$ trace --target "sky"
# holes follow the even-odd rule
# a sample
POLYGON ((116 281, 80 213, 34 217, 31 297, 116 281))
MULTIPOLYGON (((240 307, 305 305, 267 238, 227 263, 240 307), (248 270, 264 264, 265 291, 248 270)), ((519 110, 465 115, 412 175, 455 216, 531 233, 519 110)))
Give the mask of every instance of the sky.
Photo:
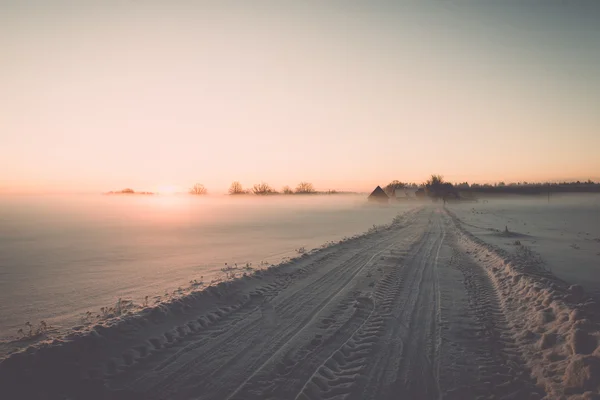
POLYGON ((317 189, 366 190, 394 179, 419 183, 435 172, 454 182, 531 181, 600 178, 600 7, 590 2, 517 1, 479 2, 326 1, 316 2, 222 2, 133 0, 67 1, 0 0, 0 192, 100 192, 130 187, 139 190, 182 190, 202 182, 212 193, 225 192, 233 180, 247 186, 264 181, 277 188, 309 180, 317 189))

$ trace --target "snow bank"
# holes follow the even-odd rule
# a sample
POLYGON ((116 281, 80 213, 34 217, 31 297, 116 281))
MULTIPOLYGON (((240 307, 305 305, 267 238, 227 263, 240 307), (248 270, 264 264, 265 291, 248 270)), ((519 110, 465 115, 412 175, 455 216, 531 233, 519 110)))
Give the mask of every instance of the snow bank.
POLYGON ((520 246, 515 255, 480 240, 462 227, 456 216, 449 212, 461 232, 460 246, 485 268, 493 283, 501 301, 503 309, 511 326, 516 342, 539 385, 545 389, 549 399, 600 399, 600 310, 598 304, 584 292, 581 286, 568 284, 552 275, 544 266, 539 257, 525 246, 520 246))
POLYGON ((96 393, 98 399, 121 398, 114 394, 109 397, 103 386, 103 377, 126 369, 145 357, 180 340, 188 334, 209 325, 251 302, 260 293, 259 289, 251 293, 240 291, 241 285, 257 286, 263 283, 260 279, 261 273, 257 273, 255 277, 226 282, 145 310, 137 314, 100 323, 84 331, 74 332, 64 338, 43 342, 10 356, 0 363, 0 386, 4 395, 11 399, 24 399, 59 398, 93 399, 89 393, 96 393), (194 319, 190 316, 200 314, 194 319))

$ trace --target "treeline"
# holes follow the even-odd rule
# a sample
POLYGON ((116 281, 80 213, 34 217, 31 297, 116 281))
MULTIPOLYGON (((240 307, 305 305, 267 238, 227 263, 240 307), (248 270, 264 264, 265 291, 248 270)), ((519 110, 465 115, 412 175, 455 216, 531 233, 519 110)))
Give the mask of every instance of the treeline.
MULTIPOLYGON (((298 184, 294 189, 287 185, 278 191, 267 183, 263 182, 256 184, 249 188, 244 188, 239 181, 234 181, 231 185, 228 191, 228 195, 256 195, 260 196, 273 195, 306 195, 329 194, 347 194, 351 192, 342 192, 334 190, 321 191, 317 191, 314 187, 312 183, 303 181, 298 184)), ((189 191, 190 194, 197 195, 204 195, 208 194, 208 190, 201 184, 195 184, 189 191)))
POLYGON ((138 192, 137 192, 130 188, 126 188, 119 191, 110 191, 103 194, 111 195, 118 194, 131 195, 135 194, 146 195, 153 195, 156 193, 144 191, 138 192))
POLYGON ((283 194, 289 195, 292 194, 316 194, 317 192, 312 183, 301 181, 294 190, 289 186, 284 186, 279 192, 268 184, 264 182, 259 183, 250 188, 244 189, 240 182, 236 181, 231 184, 228 193, 231 195, 238 195, 249 194, 260 195, 283 194))
POLYGON ((384 191, 390 196, 394 196, 396 190, 409 189, 415 190, 415 197, 422 197, 426 196, 434 198, 460 198, 462 194, 527 194, 570 193, 600 193, 600 182, 595 182, 591 180, 584 181, 564 182, 548 182, 536 183, 524 182, 510 183, 500 182, 493 184, 469 184, 468 182, 454 183, 445 182, 441 175, 432 175, 430 179, 422 184, 407 183, 395 180, 384 187, 384 191))
POLYGON ((499 182, 495 184, 472 184, 470 185, 466 182, 455 185, 460 192, 471 193, 502 194, 536 194, 559 193, 600 193, 600 183, 590 180, 583 182, 579 181, 571 182, 554 182, 532 183, 525 182, 509 183, 499 182))
POLYGON ((430 179, 420 185, 415 183, 408 183, 395 180, 384 186, 383 190, 392 198, 397 198, 396 191, 404 191, 406 196, 405 198, 411 198, 421 199, 429 197, 435 201, 442 198, 444 201, 449 198, 458 198, 460 197, 456 187, 451 183, 444 181, 442 175, 431 175, 430 179))
POLYGON ((394 194, 396 190, 405 189, 415 189, 424 188, 426 184, 427 183, 420 184, 403 182, 396 180, 395 180, 383 187, 383 189, 387 194, 391 196, 394 195, 394 194))

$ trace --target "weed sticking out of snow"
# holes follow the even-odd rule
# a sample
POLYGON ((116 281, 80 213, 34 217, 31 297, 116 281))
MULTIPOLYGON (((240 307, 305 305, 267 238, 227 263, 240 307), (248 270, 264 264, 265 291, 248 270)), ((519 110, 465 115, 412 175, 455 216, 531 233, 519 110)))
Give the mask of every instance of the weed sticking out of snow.
POLYGON ((294 250, 299 254, 304 254, 306 251, 305 247, 303 246, 297 249, 294 250))
POLYGON ((43 320, 35 328, 29 321, 25 323, 25 327, 18 330, 17 340, 22 341, 28 341, 38 339, 46 335, 52 328, 43 320))

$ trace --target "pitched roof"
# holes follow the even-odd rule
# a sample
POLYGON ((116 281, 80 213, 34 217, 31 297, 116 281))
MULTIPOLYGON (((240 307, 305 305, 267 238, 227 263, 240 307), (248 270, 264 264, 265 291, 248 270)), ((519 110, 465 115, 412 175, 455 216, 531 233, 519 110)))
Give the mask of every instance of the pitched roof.
POLYGON ((388 196, 383 189, 379 186, 377 186, 373 192, 369 195, 369 198, 383 198, 387 199, 389 198, 388 196))

